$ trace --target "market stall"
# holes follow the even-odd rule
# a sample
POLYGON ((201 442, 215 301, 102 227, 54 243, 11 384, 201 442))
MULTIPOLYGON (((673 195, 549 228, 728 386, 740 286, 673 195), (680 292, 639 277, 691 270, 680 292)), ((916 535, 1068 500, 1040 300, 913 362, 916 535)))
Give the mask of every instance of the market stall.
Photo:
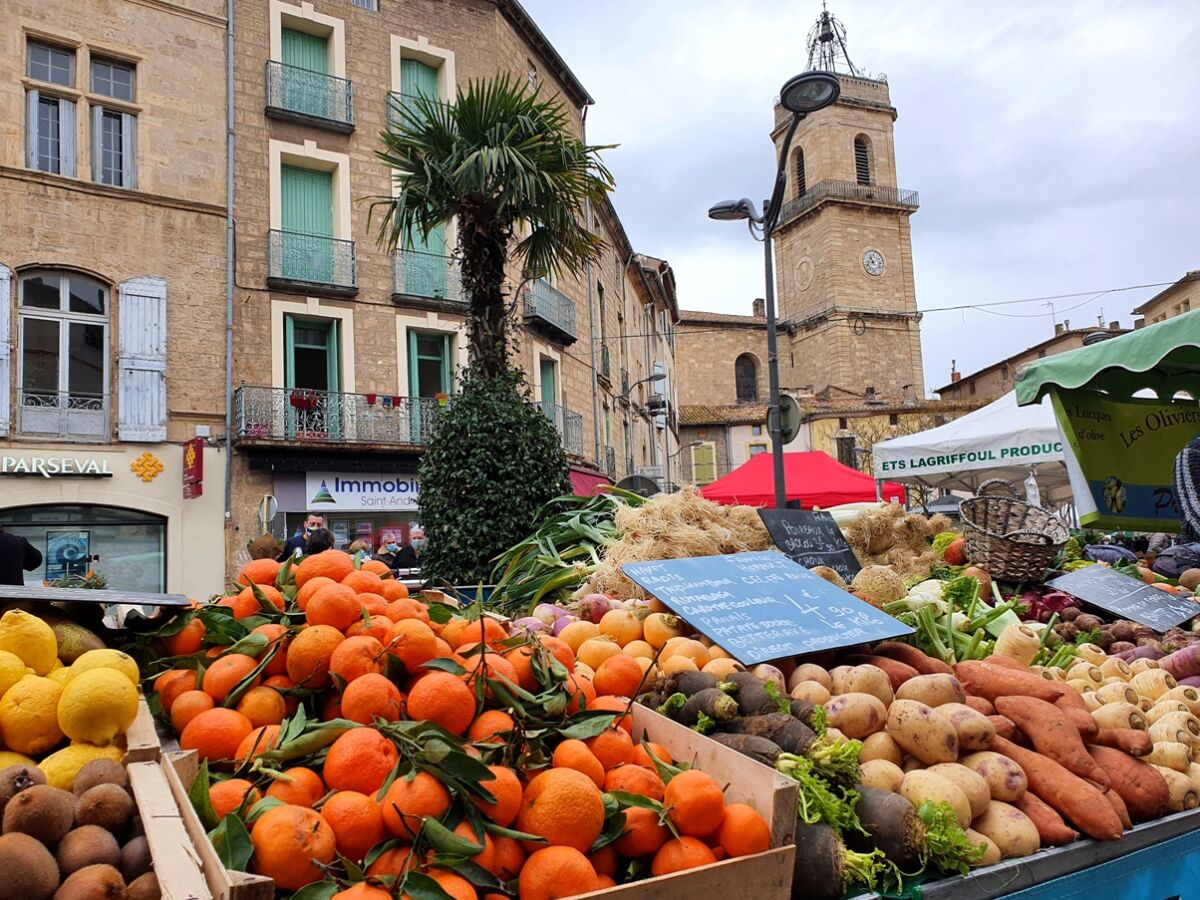
MULTIPOLYGON (((803 509, 824 508, 850 503, 875 501, 877 497, 876 485, 870 476, 839 463, 822 451, 784 453, 786 497, 789 503, 798 503, 803 509)), ((774 506, 774 479, 772 455, 766 453, 756 455, 727 475, 701 489, 702 496, 719 503, 761 507, 774 506)), ((904 502, 904 489, 894 482, 885 482, 882 488, 883 500, 904 502)))

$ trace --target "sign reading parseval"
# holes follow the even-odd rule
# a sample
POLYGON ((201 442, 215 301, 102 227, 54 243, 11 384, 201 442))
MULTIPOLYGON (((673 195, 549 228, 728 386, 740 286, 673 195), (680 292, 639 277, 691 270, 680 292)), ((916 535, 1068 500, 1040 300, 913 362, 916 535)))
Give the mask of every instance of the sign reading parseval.
POLYGON ((0 460, 0 475, 13 476, 38 476, 47 478, 62 477, 112 477, 114 473, 109 467, 109 460, 103 458, 79 457, 39 456, 25 457, 3 456, 0 460))
POLYGON ((416 510, 419 506, 419 482, 416 476, 402 474, 340 472, 311 472, 306 472, 306 507, 316 513, 324 510, 347 511, 372 511, 416 510))
POLYGON ((1175 457, 1188 441, 1200 434, 1200 410, 1194 402, 1179 403, 1137 399, 1117 400, 1108 395, 1083 390, 1053 392, 1053 403, 1061 431, 1069 448, 1067 463, 1081 524, 1091 527, 1147 531, 1173 531, 1179 528, 1179 510, 1172 481, 1175 457))

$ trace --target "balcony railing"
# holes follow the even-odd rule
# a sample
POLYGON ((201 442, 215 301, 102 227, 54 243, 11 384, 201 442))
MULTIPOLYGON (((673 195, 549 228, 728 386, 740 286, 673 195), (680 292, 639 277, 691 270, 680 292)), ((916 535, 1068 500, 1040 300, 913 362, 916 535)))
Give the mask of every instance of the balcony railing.
POLYGON ((610 446, 604 446, 604 459, 605 473, 610 480, 615 482, 617 479, 617 453, 615 448, 610 446))
POLYGON ((577 338, 575 305, 567 296, 542 279, 538 279, 527 287, 525 298, 525 320, 547 327, 558 339, 567 344, 574 342, 577 338))
POLYGON ((242 385, 235 393, 235 432, 238 440, 314 444, 360 444, 422 446, 428 443, 441 405, 437 399, 395 397, 372 394, 344 393, 288 388, 277 388, 242 385))
POLYGON ((393 256, 393 295, 456 303, 466 302, 462 292, 458 264, 452 257, 411 249, 397 251, 393 256))
POLYGON ((570 455, 583 456, 583 418, 581 414, 551 403, 543 402, 541 406, 544 413, 553 423, 562 443, 564 450, 570 455))
POLYGON ((304 286, 321 286, 335 293, 352 293, 357 292, 355 245, 354 241, 288 231, 270 230, 269 235, 268 258, 268 280, 278 284, 304 286))
POLYGON ((20 390, 18 394, 18 432, 25 435, 50 437, 67 440, 102 441, 107 439, 109 431, 109 398, 105 395, 67 392, 44 392, 20 390))
MULTIPOLYGON (((388 96, 388 110, 387 121, 390 128, 397 125, 406 118, 411 122, 416 109, 416 101, 422 97, 416 94, 394 91, 389 91, 388 96)), ((436 96, 428 99, 436 101, 436 96)))
POLYGON ((803 194, 785 203, 781 209, 780 218, 781 222, 800 216, 827 200, 869 203, 912 209, 919 208, 919 192, 878 185, 834 180, 824 180, 812 186, 803 194))
POLYGON ((353 85, 349 80, 276 61, 268 61, 267 66, 266 112, 273 117, 306 122, 341 132, 349 132, 354 130, 353 85))
POLYGON ((607 344, 600 344, 599 366, 598 373, 600 377, 606 381, 611 383, 611 361, 609 348, 607 344))

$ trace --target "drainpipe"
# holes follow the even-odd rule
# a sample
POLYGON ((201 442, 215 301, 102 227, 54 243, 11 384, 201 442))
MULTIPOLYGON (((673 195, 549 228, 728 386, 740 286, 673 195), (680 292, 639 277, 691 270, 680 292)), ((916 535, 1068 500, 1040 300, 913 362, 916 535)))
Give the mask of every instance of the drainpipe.
MULTIPOLYGON (((591 387, 593 411, 594 450, 597 470, 601 470, 603 465, 601 445, 600 408, 598 375, 597 371, 598 359, 596 343, 595 318, 593 306, 593 274, 592 261, 589 259, 586 265, 588 318, 591 371, 591 387)), ((581 116, 581 139, 586 146, 586 120, 588 107, 584 105, 581 116)), ((590 200, 585 198, 584 209, 585 227, 589 227, 592 219, 590 200)))
POLYGON ((234 45, 234 0, 227 0, 227 38, 226 42, 227 62, 226 80, 227 122, 226 210, 227 222, 226 245, 227 260, 226 269, 225 400, 226 404, 225 427, 225 447, 226 451, 224 513, 227 529, 227 555, 232 543, 232 477, 233 473, 232 444, 233 418, 233 367, 235 256, 234 185, 234 45))

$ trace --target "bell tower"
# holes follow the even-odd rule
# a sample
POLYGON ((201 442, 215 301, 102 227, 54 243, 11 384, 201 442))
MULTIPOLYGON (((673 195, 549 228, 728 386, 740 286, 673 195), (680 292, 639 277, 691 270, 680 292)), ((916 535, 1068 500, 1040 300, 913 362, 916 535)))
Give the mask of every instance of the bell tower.
MULTIPOLYGON (((799 123, 787 160, 787 183, 779 222, 774 233, 780 327, 780 374, 784 391, 831 385, 866 394, 869 387, 881 398, 924 397, 924 383, 912 261, 909 218, 919 205, 917 192, 898 188, 892 128, 896 117, 885 75, 873 76, 857 67, 848 56, 845 29, 824 7, 808 36, 808 70, 834 71, 841 80, 841 94, 835 104, 812 114, 799 123)), ((778 154, 791 114, 776 103, 772 136, 778 154)))

